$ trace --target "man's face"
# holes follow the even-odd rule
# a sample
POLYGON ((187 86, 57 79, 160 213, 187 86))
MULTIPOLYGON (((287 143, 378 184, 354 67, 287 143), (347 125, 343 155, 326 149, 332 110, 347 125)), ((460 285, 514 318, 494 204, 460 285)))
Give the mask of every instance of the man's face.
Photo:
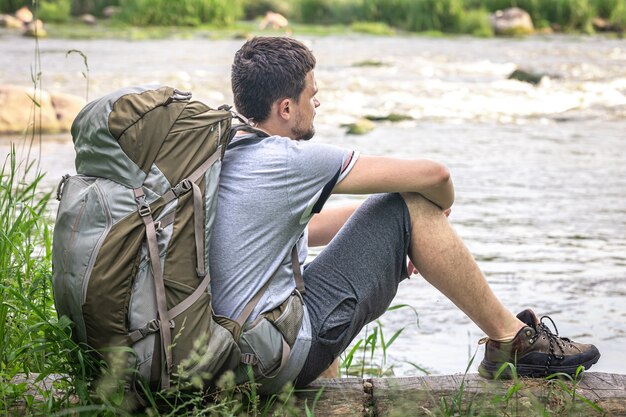
POLYGON ((315 97, 318 91, 313 71, 310 71, 305 78, 305 87, 299 97, 297 102, 293 102, 294 119, 294 123, 291 128, 291 138, 298 140, 309 140, 314 136, 315 132, 314 124, 315 110, 320 104, 317 98, 315 97))

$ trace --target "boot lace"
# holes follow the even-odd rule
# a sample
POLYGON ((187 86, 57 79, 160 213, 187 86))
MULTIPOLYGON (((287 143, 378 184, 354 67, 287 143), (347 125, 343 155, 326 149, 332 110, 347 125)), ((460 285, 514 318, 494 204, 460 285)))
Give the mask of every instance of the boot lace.
POLYGON ((548 339, 549 343, 549 350, 545 368, 546 375, 548 374, 552 359, 563 360, 565 356, 565 352, 564 348, 566 343, 571 343, 570 338, 560 337, 557 327, 553 320, 548 316, 542 316, 536 327, 536 334, 531 339, 532 344, 540 337, 544 337, 548 339), (555 333, 554 334, 545 322, 544 324, 544 319, 548 319, 554 328, 555 333), (560 350, 561 355, 557 355, 555 352, 555 346, 560 350))

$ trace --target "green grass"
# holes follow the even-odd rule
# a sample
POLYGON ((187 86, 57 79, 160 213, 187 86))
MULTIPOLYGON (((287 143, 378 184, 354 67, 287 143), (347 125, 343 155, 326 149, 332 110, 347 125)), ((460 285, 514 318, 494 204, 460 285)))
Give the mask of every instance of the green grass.
MULTIPOLYGON (((34 404, 28 392, 31 388, 25 383, 12 385, 11 380, 19 374, 38 373, 43 377, 52 373, 62 373, 66 375, 78 371, 75 367, 76 363, 71 360, 72 353, 77 353, 77 346, 68 338, 69 324, 67 320, 56 321, 51 291, 51 242, 50 223, 44 219, 49 194, 39 194, 38 187, 42 176, 32 172, 34 164, 24 166, 17 162, 15 148, 4 160, 0 174, 0 371, 0 408, 7 409, 19 403, 34 404), (34 175, 34 179, 26 180, 30 175, 34 175)), ((35 406, 46 412, 62 399, 53 399, 43 391, 43 403, 35 406)), ((62 380, 57 383, 63 385, 71 381, 62 380)))
MULTIPOLYGON (((353 341, 350 347, 341 355, 339 368, 341 376, 373 377, 394 376, 393 365, 387 365, 389 351, 392 345, 404 331, 406 327, 402 327, 394 332, 390 337, 386 336, 386 331, 384 326, 380 319, 366 326, 363 332, 363 336, 353 341)), ((415 316, 415 324, 419 327, 419 317, 416 309, 410 305, 404 304, 389 306, 388 312, 402 309, 411 310, 411 314, 415 316)), ((428 375, 428 372, 421 366, 410 363, 414 368, 428 375)))
MULTIPOLYGON (((88 26, 77 22, 60 24, 60 23, 45 24, 49 38, 82 39, 120 39, 133 40, 166 39, 244 39, 254 36, 277 36, 286 35, 287 31, 276 31, 269 29, 262 31, 258 29, 258 21, 239 21, 227 26, 220 26, 209 24, 205 24, 193 27, 159 26, 136 27, 118 22, 108 21, 103 21, 94 26, 88 26)), ((330 25, 300 24, 296 23, 291 25, 289 29, 294 36, 366 35, 391 36, 400 33, 384 24, 363 23, 352 25, 330 25)))
POLYGON ((381 22, 355 22, 350 24, 350 29, 356 32, 366 34, 381 36, 387 36, 396 34, 396 30, 385 23, 381 22))

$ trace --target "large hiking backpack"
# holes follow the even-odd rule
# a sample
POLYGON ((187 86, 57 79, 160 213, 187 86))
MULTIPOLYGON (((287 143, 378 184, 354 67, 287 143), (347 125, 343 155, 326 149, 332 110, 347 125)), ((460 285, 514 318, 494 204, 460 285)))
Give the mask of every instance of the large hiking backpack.
POLYGON ((201 377, 206 383, 240 363, 242 354, 237 343, 241 328, 259 297, 249 303, 241 317, 232 320, 212 314, 208 267, 211 227, 215 216, 221 160, 234 131, 231 125, 233 116, 241 117, 227 108, 213 109, 198 101, 190 101, 192 95, 169 87, 129 87, 89 103, 79 114, 71 128, 76 152, 76 176, 66 176, 59 185, 58 197, 60 201, 53 239, 53 284, 55 303, 59 315, 65 315, 74 321, 74 339, 100 353, 119 347, 131 354, 124 358, 131 371, 130 387, 139 379, 148 382, 151 389, 167 388, 174 382, 192 375, 201 377))

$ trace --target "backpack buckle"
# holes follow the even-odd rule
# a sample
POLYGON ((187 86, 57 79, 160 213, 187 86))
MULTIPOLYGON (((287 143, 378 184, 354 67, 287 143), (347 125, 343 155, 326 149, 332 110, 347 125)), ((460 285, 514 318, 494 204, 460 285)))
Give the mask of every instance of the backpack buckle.
POLYGON ((145 217, 151 215, 151 210, 149 204, 144 200, 142 201, 138 201, 138 212, 141 217, 145 217))
POLYGON ((173 194, 178 198, 182 195, 188 192, 192 189, 193 185, 189 179, 184 179, 174 187, 172 189, 173 194))
POLYGON ((258 362, 256 355, 249 353, 243 353, 241 356, 241 363, 248 365, 256 365, 258 362))
POLYGON ((143 329, 139 330, 145 335, 151 334, 156 332, 159 331, 159 321, 160 320, 154 319, 149 322, 146 325, 143 329))
MULTIPOLYGON (((160 331, 160 320, 156 319, 152 319, 154 320, 149 321, 143 328, 139 329, 140 332, 145 336, 160 331)), ((173 320, 169 320, 169 324, 168 322, 170 328, 175 328, 175 324, 173 320)))
POLYGON ((141 217, 145 217, 151 215, 151 210, 149 205, 146 200, 143 190, 139 189, 134 189, 135 195, 135 200, 137 204, 137 208, 138 212, 141 217))

